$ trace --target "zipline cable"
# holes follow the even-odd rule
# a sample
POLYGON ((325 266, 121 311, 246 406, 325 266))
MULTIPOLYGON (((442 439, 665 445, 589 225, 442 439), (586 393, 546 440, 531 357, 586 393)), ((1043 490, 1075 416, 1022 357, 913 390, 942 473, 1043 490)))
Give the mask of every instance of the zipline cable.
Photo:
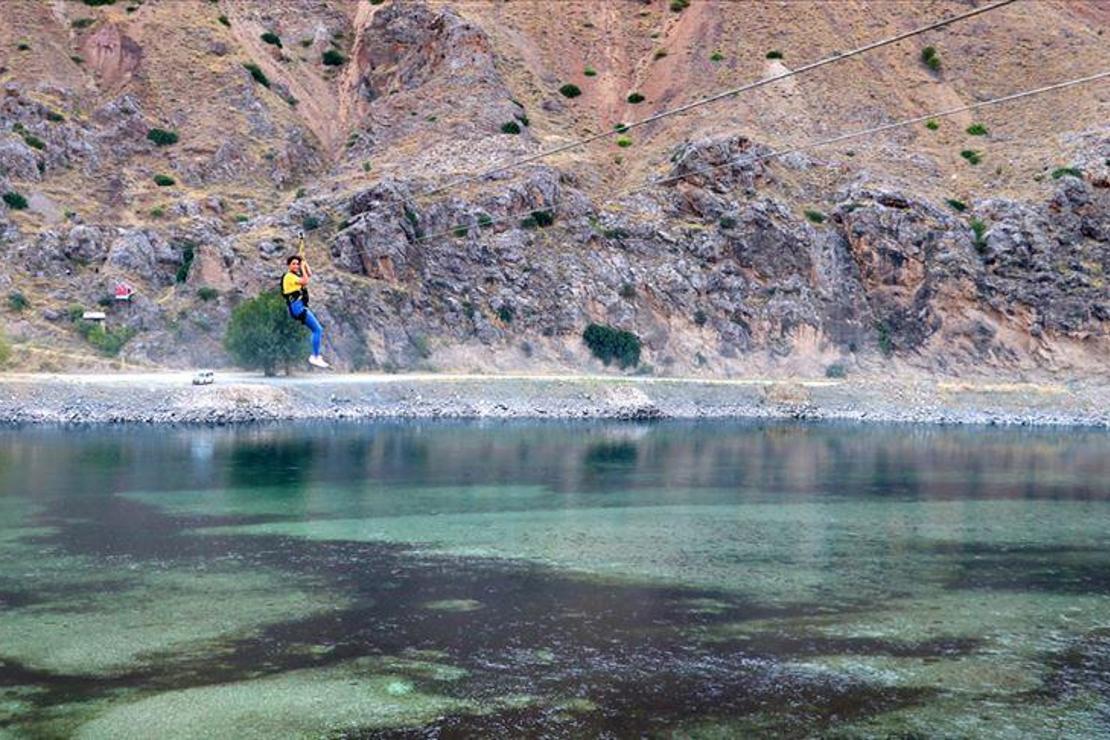
MULTIPOLYGON (((736 164, 747 164, 777 158, 788 154, 828 145, 911 125, 931 119, 947 117, 959 113, 1005 103, 1110 77, 1110 69, 1096 74, 950 109, 944 110, 804 144, 760 155, 749 155, 678 175, 654 179, 626 189, 618 191, 600 204, 598 210, 608 203, 643 190, 736 164)), ((527 212, 521 211, 477 225, 472 223, 460 224, 450 229, 420 236, 412 240, 416 243, 452 235, 458 230, 480 229, 507 222, 527 212)), ((544 208, 528 210, 529 214, 537 210, 553 212, 558 210, 558 204, 544 208)))
MULTIPOLYGON (((703 106, 735 95, 885 46, 991 11, 1009 4, 1016 0, 998 0, 990 4, 932 23, 925 26, 871 43, 844 53, 837 53, 825 58, 779 74, 773 75, 715 95, 655 114, 639 121, 628 124, 623 124, 619 133, 703 106)), ((492 174, 505 171, 612 136, 613 132, 607 131, 497 166, 420 193, 420 197, 431 196, 464 184, 482 179, 492 174)))

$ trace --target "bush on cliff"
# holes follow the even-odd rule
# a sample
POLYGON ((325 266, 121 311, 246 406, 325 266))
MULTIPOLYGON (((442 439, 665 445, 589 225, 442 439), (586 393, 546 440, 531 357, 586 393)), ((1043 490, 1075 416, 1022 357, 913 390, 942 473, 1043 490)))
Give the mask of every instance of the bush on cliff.
POLYGON ((590 324, 583 333, 583 339, 594 355, 606 365, 616 361, 621 368, 625 368, 638 365, 640 360, 641 342, 635 334, 606 325, 590 324))
POLYGON ((254 298, 242 302, 233 310, 224 340, 225 348, 237 364, 248 369, 261 369, 267 377, 274 375, 278 367, 284 367, 287 374, 291 363, 304 355, 307 350, 307 329, 300 323, 291 319, 281 296, 275 291, 262 293, 254 298))

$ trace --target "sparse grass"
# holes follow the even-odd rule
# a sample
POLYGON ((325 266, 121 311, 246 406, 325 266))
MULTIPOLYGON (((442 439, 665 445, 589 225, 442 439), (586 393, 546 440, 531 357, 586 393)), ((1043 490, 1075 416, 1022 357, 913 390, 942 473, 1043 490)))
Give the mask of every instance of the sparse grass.
POLYGON ((725 59, 723 54, 719 51, 715 51, 709 57, 710 61, 715 62, 719 62, 725 59))
POLYGON ((501 125, 500 129, 503 134, 517 135, 521 133, 521 126, 515 121, 509 121, 501 125))
POLYGON ((935 72, 940 70, 941 62, 938 54, 935 48, 931 46, 928 46, 922 49, 920 57, 923 64, 931 70, 935 72))
POLYGON ((217 299, 219 295, 218 290, 206 286, 198 289, 196 293, 199 300, 205 302, 209 302, 217 299))
POLYGON ((967 160, 972 165, 978 165, 982 160, 981 152, 974 150, 967 149, 960 152, 960 156, 967 160))
POLYGON ((817 224, 821 224, 826 220, 826 216, 822 212, 814 210, 805 210, 804 213, 805 217, 811 222, 817 224))
POLYGON ((583 71, 584 76, 590 77, 594 77, 597 75, 597 71, 593 68, 588 66, 583 71))
POLYGON ((972 218, 969 223, 974 236, 972 243, 978 253, 985 254, 987 247, 987 243, 985 238, 985 234, 987 230, 987 226, 981 220, 972 218))
POLYGON ((1082 171, 1076 168, 1070 167, 1061 167, 1053 170, 1050 176, 1054 179, 1059 179, 1065 176, 1069 176, 1078 178, 1082 178, 1082 171))
POLYGON ((29 302, 22 292, 17 291, 9 292, 7 301, 9 309, 15 312, 21 312, 30 306, 29 302))
POLYGON ((632 92, 627 97, 627 102, 631 104, 638 104, 643 102, 645 98, 641 93, 637 92, 632 92))
POLYGON ((243 66, 250 74, 253 79, 258 83, 267 88, 269 88, 271 84, 264 72, 257 64, 248 62, 243 64, 243 66))
POLYGON ((266 43, 275 46, 279 48, 283 48, 283 44, 279 36, 272 32, 267 31, 260 36, 261 40, 266 43))
POLYGON ((12 210, 22 210, 27 208, 28 202, 26 198, 20 193, 13 191, 8 191, 3 194, 2 199, 5 204, 12 210))
POLYGON ((559 92, 566 98, 574 98, 581 95, 581 89, 572 83, 566 83, 559 88, 559 92))
POLYGON ((176 183, 175 179, 169 176, 162 174, 158 174, 153 177, 154 182, 160 187, 167 187, 175 185, 176 183))
POLYGON ((783 52, 776 50, 771 50, 766 53, 766 59, 783 59, 784 57, 783 52))
POLYGON ((955 199, 947 199, 945 202, 954 210, 958 212, 963 212, 967 210, 967 205, 962 201, 955 199))
POLYGON ((326 66, 341 66, 345 64, 347 59, 343 54, 336 50, 332 49, 328 49, 323 52, 321 56, 322 63, 326 66))
POLYGON ((602 325, 591 323, 583 333, 583 340, 596 358, 600 359, 606 366, 616 361, 622 369, 638 365, 640 360, 641 342, 635 334, 627 331, 619 330, 612 326, 602 325))
POLYGON ((176 143, 179 140, 178 133, 158 128, 153 128, 148 131, 146 138, 158 146, 168 146, 176 143))
POLYGON ((621 137, 618 138, 616 142, 619 147, 623 148, 627 148, 632 146, 633 142, 630 137, 621 137))
POLYGON ((988 130, 982 123, 974 123, 965 130, 969 135, 978 136, 984 136, 988 134, 988 130))
POLYGON ((231 23, 226 15, 220 15, 217 20, 220 23, 226 27, 231 28, 231 23))
POLYGON ((930 119, 925 123, 925 127, 930 130, 935 131, 939 129, 940 125, 938 121, 934 119, 930 119))
POLYGON ((76 19, 71 22, 71 27, 78 29, 83 29, 95 24, 95 18, 82 17, 76 19))

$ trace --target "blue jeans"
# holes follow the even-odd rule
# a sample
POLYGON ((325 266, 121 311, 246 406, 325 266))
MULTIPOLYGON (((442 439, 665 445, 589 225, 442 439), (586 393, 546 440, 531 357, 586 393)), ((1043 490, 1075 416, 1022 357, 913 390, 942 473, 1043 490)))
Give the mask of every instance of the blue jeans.
POLYGON ((290 313, 293 318, 302 321, 311 332, 312 354, 317 357, 320 353, 323 331, 322 326, 311 310, 304 306, 303 302, 298 299, 289 306, 290 313))

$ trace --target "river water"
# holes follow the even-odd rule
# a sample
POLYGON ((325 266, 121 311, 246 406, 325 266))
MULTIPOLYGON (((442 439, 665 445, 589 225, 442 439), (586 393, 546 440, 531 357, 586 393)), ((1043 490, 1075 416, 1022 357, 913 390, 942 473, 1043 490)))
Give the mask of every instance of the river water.
POLYGON ((1110 434, 1096 431, 732 423, 439 423, 258 426, 232 429, 126 428, 67 430, 32 428, 0 430, 0 737, 632 737, 1110 737, 1110 434))

